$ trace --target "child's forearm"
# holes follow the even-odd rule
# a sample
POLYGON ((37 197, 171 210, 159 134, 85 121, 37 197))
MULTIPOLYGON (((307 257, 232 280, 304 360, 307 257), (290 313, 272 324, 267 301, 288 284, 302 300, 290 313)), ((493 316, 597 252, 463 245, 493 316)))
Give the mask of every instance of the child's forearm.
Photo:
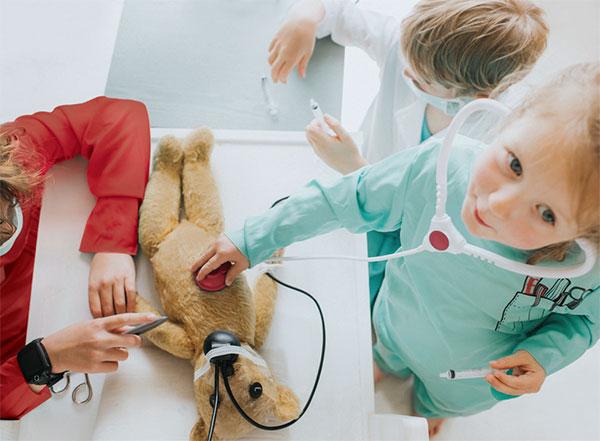
POLYGON ((348 202, 360 199, 356 194, 359 177, 352 175, 331 184, 327 184, 316 180, 311 181, 308 185, 285 201, 261 215, 248 218, 241 230, 227 232, 227 236, 233 243, 249 260, 250 266, 254 266, 268 258, 277 250, 296 242, 304 240, 341 228, 356 230, 363 228, 370 229, 364 226, 369 223, 363 218, 358 207, 348 202))
POLYGON ((345 228, 354 233, 361 233, 372 230, 394 230, 400 228, 405 196, 409 181, 410 167, 413 163, 413 155, 420 150, 416 149, 404 155, 397 155, 392 159, 378 163, 334 181, 326 180, 313 180, 302 189, 287 200, 261 215, 247 218, 242 229, 226 235, 248 260, 251 267, 270 257, 273 252, 292 243, 314 237, 341 228, 345 228))

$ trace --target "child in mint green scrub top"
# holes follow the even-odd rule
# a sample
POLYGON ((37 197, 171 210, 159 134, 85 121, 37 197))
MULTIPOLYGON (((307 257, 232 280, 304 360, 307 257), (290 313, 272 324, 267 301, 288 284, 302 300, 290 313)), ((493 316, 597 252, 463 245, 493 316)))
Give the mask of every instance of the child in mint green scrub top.
MULTIPOLYGON (((436 433, 444 418, 478 413, 495 405, 500 398, 538 392, 546 376, 575 361, 598 340, 600 329, 600 264, 581 277, 554 279, 527 277, 497 267, 470 256, 425 252, 389 261, 372 317, 377 339, 373 354, 378 369, 394 375, 414 374, 414 410, 429 420, 431 433, 436 433), (495 371, 484 379, 449 381, 439 377, 440 371, 483 367, 489 364, 495 371)), ((600 64, 575 65, 535 92, 511 115, 490 147, 465 137, 456 139, 448 168, 448 212, 460 233, 471 243, 514 260, 535 264, 545 260, 551 265, 571 264, 580 256, 572 240, 585 237, 598 246, 600 203, 600 117, 596 111, 600 102, 600 64), (561 103, 561 112, 548 112, 555 103, 561 103)), ((243 270, 264 260, 280 247, 343 227, 355 233, 400 230, 401 249, 412 249, 421 243, 435 210, 435 169, 441 141, 432 137, 428 143, 399 153, 375 165, 365 167, 334 182, 311 181, 297 193, 264 214, 247 219, 243 228, 218 239, 196 264, 199 280, 226 261, 234 262, 227 276, 228 284, 243 270)))

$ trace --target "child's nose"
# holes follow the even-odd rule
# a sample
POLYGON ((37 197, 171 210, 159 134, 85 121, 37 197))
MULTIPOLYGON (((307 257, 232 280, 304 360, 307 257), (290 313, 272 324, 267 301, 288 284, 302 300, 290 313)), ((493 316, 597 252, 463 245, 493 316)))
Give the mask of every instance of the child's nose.
POLYGON ((519 194, 515 189, 509 188, 503 188, 489 195, 488 201, 490 210, 495 217, 502 219, 508 219, 517 209, 517 203, 519 194))

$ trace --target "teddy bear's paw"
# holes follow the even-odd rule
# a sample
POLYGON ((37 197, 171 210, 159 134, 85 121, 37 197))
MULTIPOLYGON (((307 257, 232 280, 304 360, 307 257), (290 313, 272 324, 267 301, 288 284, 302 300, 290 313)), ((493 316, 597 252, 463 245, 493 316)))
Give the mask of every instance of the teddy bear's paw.
POLYGON ((197 162, 206 162, 209 160, 214 142, 214 136, 211 130, 205 127, 203 127, 193 132, 186 138, 184 146, 186 161, 197 162))
POLYGON ((180 167, 183 157, 183 153, 179 139, 172 135, 166 135, 160 139, 155 161, 155 166, 163 166, 168 167, 172 166, 176 168, 180 167))
POLYGON ((205 441, 207 437, 208 433, 208 431, 206 425, 202 419, 200 419, 194 426, 190 434, 189 440, 192 441, 205 441))

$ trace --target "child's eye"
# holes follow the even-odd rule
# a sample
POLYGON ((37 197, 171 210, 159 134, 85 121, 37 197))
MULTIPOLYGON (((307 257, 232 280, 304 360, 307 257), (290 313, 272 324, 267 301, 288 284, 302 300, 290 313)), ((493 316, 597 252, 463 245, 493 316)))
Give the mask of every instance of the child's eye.
POLYGON ((522 172, 522 168, 519 159, 512 154, 513 153, 508 153, 508 162, 509 166, 513 173, 517 176, 521 176, 522 172))
POLYGON ((552 210, 551 209, 544 205, 540 205, 536 208, 538 208, 538 212, 540 215, 543 221, 552 225, 556 224, 555 223, 555 216, 552 210))

